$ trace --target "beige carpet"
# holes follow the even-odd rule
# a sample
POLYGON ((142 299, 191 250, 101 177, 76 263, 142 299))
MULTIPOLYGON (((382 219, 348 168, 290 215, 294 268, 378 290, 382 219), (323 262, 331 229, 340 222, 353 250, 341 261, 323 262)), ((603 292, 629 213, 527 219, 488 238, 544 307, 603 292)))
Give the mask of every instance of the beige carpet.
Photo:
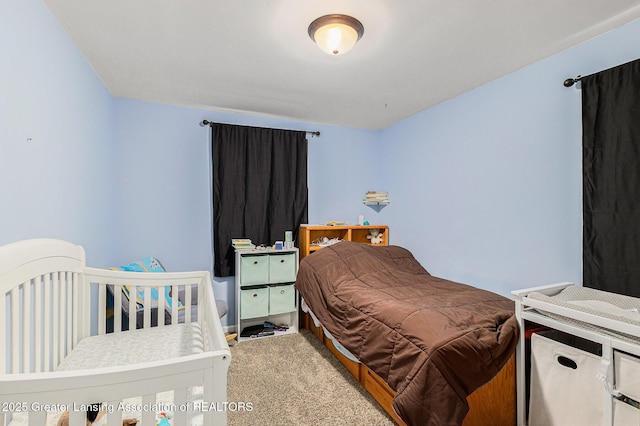
POLYGON ((303 330, 298 334, 259 339, 244 342, 231 347, 232 359, 228 379, 228 402, 251 402, 252 411, 232 411, 228 413, 228 424, 232 426, 249 425, 273 426, 278 425, 394 425, 393 421, 387 415, 333 356, 308 330, 303 330))

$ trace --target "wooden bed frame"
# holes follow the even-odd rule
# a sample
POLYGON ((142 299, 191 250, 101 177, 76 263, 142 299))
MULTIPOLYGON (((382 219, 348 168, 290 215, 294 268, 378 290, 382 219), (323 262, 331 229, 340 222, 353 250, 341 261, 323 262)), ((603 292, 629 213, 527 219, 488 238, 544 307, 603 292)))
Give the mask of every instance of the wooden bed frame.
MULTIPOLYGON (((490 381, 472 393, 467 399, 470 410, 463 422, 463 426, 513 426, 516 421, 516 395, 515 356, 512 356, 499 373, 490 381)), ((362 363, 357 363, 349 359, 337 350, 330 339, 325 336, 321 327, 316 327, 310 315, 302 311, 300 320, 301 327, 311 330, 318 338, 346 368, 361 385, 369 393, 397 424, 403 426, 407 425, 396 414, 392 407, 392 403, 395 393, 384 380, 362 363)))

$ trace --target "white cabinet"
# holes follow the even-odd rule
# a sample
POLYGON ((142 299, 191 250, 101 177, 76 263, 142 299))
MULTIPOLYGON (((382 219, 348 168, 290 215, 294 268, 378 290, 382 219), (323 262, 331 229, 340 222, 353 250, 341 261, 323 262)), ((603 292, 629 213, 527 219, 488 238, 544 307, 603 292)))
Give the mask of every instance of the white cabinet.
MULTIPOLYGON (((516 314, 520 330, 520 338, 516 352, 517 358, 517 426, 584 424, 599 426, 619 426, 640 425, 640 318, 630 321, 620 320, 616 315, 595 313, 588 309, 578 309, 573 306, 603 306, 602 302, 614 303, 612 294, 594 294, 592 299, 567 299, 559 298, 557 302, 538 297, 541 294, 552 298, 574 285, 570 283, 562 283, 511 292, 515 296, 516 314)), ((640 306, 640 299, 628 298, 631 305, 640 306)), ((628 316, 637 311, 630 309, 624 316, 628 316)))
POLYGON ((236 260, 236 304, 238 341, 241 342, 252 338, 241 336, 243 330, 249 327, 263 325, 267 322, 277 326, 283 324, 289 326, 286 331, 276 329, 268 330, 273 332, 272 336, 298 332, 298 299, 294 284, 298 269, 298 249, 283 250, 245 251, 240 250, 235 252, 236 260))

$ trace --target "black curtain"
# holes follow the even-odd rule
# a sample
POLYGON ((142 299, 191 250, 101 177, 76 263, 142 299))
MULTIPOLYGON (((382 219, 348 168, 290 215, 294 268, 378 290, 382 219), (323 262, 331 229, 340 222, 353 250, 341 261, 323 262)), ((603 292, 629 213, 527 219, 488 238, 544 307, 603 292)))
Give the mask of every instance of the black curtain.
POLYGON ((293 231, 295 241, 301 223, 307 223, 308 192, 307 187, 307 147, 306 132, 212 123, 213 232, 214 236, 214 275, 220 277, 233 275, 235 271, 234 252, 231 242, 232 238, 250 238, 254 244, 271 246, 276 241, 284 241, 285 230, 293 231))
POLYGON ((633 296, 640 297, 640 59, 626 64, 582 78, 583 150, 583 281, 584 286, 633 296))

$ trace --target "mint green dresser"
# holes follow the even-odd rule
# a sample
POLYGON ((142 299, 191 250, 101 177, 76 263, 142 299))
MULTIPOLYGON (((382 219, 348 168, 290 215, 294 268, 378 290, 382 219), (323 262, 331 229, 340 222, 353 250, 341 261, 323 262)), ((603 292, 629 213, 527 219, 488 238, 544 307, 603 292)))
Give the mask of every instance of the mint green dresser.
POLYGON ((293 249, 256 251, 250 250, 239 250, 235 252, 236 260, 236 304, 238 341, 241 342, 252 338, 239 336, 246 327, 262 325, 266 322, 276 325, 285 324, 289 327, 286 331, 274 330, 274 334, 266 337, 276 336, 291 333, 298 333, 298 297, 294 285, 298 269, 298 248, 293 249))

